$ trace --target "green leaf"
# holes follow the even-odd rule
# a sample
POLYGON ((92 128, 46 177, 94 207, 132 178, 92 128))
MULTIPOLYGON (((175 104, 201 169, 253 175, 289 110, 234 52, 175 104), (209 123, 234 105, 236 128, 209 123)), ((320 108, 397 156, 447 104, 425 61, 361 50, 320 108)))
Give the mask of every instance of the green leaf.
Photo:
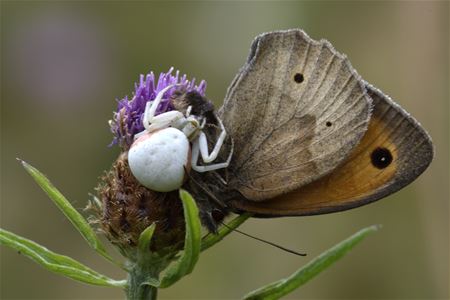
POLYGON ((106 252, 105 248, 97 236, 92 228, 85 219, 55 187, 52 184, 42 173, 35 168, 24 161, 19 160, 27 171, 44 191, 45 191, 50 198, 64 214, 81 234, 91 247, 97 251, 101 255, 110 261, 120 266, 120 263, 114 261, 114 259, 106 252))
POLYGON ((138 243, 138 248, 139 252, 144 254, 149 252, 150 241, 151 241, 156 225, 157 224, 153 223, 145 229, 140 235, 138 243))
POLYGON ((274 282, 254 291, 253 291, 246 295, 243 299, 251 300, 259 300, 278 299, 296 289, 314 277, 344 256, 347 253, 367 236, 372 233, 378 230, 379 226, 370 226, 359 231, 350 237, 336 245, 312 260, 302 268, 297 271, 287 278, 274 282))
POLYGON ((203 238, 201 246, 201 251, 203 251, 211 247, 220 241, 243 223, 249 218, 253 215, 252 214, 246 213, 243 214, 236 217, 227 224, 227 226, 223 226, 219 229, 217 234, 214 234, 210 233, 203 238))
POLYGON ((126 284, 126 280, 116 281, 95 271, 69 257, 63 255, 57 254, 34 242, 3 229, 0 229, 0 243, 9 247, 28 257, 52 272, 68 277, 75 280, 94 285, 105 286, 120 287, 124 288, 126 284))
POLYGON ((199 217, 199 212, 196 203, 190 194, 184 190, 180 190, 180 197, 183 203, 184 213, 186 228, 184 250, 181 256, 174 264, 169 267, 163 276, 160 287, 163 288, 169 287, 184 276, 192 272, 199 257, 201 245, 201 225, 199 217))

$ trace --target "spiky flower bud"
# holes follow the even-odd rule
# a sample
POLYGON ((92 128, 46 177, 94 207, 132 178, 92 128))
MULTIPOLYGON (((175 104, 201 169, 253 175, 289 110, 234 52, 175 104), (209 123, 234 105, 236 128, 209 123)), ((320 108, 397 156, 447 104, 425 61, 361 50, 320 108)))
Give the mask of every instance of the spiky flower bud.
POLYGON ((152 191, 142 186, 132 175, 128 165, 127 152, 123 152, 113 165, 110 171, 106 173, 97 189, 101 205, 101 211, 99 211, 99 222, 102 229, 110 241, 121 249, 127 257, 137 245, 140 234, 149 226, 155 222, 156 226, 150 251, 155 252, 171 251, 182 246, 185 232, 184 228, 183 209, 178 196, 178 192, 162 193, 152 191))

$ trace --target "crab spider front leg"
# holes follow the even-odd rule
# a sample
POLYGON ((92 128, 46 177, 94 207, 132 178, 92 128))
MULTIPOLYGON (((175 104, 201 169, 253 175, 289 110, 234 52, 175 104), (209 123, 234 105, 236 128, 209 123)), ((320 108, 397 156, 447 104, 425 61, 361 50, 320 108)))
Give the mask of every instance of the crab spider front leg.
POLYGON ((146 105, 143 117, 143 122, 145 127, 147 128, 152 120, 155 116, 156 111, 160 103, 165 92, 167 92, 171 87, 172 89, 173 85, 169 85, 158 93, 155 99, 151 102, 147 102, 146 105))
POLYGON ((184 119, 184 117, 182 113, 178 111, 169 111, 152 118, 152 123, 146 128, 148 132, 153 132, 157 130, 166 128, 178 122, 179 120, 184 119))
POLYGON ((198 172, 206 172, 228 167, 230 163, 234 149, 234 143, 232 144, 229 156, 228 157, 226 162, 208 165, 198 165, 197 163, 199 158, 200 150, 200 139, 196 139, 193 144, 192 149, 192 154, 191 165, 192 169, 193 169, 198 172))
POLYGON ((143 126, 148 132, 152 132, 169 126, 175 123, 184 117, 182 113, 178 111, 171 111, 163 113, 157 116, 155 116, 156 111, 161 101, 163 96, 168 90, 177 85, 170 85, 165 88, 159 92, 155 99, 151 102, 147 102, 143 118, 143 126))
POLYGON ((204 162, 207 163, 214 161, 217 157, 220 150, 226 137, 226 131, 220 118, 217 118, 218 121, 220 125, 221 131, 221 133, 215 145, 211 154, 208 154, 208 147, 206 135, 202 132, 200 132, 199 137, 199 146, 201 155, 204 162))
POLYGON ((191 104, 190 106, 188 106, 187 110, 186 108, 186 113, 185 117, 188 118, 190 115, 192 108, 191 104))

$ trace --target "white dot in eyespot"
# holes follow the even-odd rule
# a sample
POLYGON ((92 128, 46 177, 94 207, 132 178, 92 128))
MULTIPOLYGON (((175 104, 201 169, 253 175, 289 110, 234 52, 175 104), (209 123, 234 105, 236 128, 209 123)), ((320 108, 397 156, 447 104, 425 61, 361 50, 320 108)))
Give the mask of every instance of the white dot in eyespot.
POLYGON ((166 192, 176 190, 182 186, 185 176, 185 167, 188 168, 188 158, 190 146, 187 137, 180 130, 170 127, 151 133, 145 134, 137 139, 130 148, 128 155, 128 160, 131 172, 140 183, 149 189, 160 192, 166 192))

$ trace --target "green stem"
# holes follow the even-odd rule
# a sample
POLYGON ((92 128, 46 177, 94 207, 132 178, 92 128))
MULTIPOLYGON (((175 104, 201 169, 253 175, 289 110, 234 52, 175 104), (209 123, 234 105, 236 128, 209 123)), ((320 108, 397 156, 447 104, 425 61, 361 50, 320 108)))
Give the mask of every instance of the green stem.
POLYGON ((143 285, 139 284, 131 284, 131 282, 128 283, 130 283, 129 287, 126 292, 128 300, 156 300, 157 298, 157 288, 151 286, 146 284, 143 285))
POLYGON ((128 278, 126 294, 128 300, 157 300, 157 288, 149 284, 149 277, 158 276, 160 270, 150 270, 152 269, 139 264, 136 264, 130 272, 128 278))
POLYGON ((154 287, 150 287, 149 297, 151 297, 148 299, 154 300, 158 299, 157 298, 158 289, 154 287))

